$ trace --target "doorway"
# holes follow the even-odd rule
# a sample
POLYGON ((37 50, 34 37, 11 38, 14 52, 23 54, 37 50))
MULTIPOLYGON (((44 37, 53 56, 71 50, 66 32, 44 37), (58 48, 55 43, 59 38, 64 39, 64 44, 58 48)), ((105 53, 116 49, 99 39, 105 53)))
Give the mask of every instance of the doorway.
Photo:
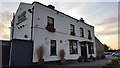
POLYGON ((84 61, 87 61, 88 57, 87 59, 87 48, 85 44, 86 43, 81 43, 81 56, 85 57, 84 58, 84 61))

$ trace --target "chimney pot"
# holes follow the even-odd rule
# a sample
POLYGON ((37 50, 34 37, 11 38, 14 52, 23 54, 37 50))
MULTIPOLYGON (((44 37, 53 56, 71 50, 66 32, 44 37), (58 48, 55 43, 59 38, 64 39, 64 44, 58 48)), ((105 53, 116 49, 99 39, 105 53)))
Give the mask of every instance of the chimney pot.
POLYGON ((52 9, 56 8, 54 6, 50 4, 51 5, 46 6, 52 9))

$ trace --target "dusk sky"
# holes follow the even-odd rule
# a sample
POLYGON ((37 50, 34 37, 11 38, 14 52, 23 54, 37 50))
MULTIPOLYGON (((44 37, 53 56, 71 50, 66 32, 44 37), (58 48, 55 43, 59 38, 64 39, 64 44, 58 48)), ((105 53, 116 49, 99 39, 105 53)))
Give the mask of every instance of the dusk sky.
MULTIPOLYGON (((55 9, 64 13, 77 19, 80 19, 82 17, 85 21, 87 23, 94 26, 95 34, 96 37, 104 44, 104 43, 111 47, 113 49, 118 49, 118 1, 120 0, 103 0, 105 1, 99 0, 90 0, 92 1, 86 0, 73 0, 75 1, 71 0, 62 1, 48 0, 35 0, 45 5, 47 5, 51 4, 55 6, 55 9)), ((10 0, 11 1, 7 0, 4 0, 0 2, 0 10, 1 8, 0 15, 0 40, 9 40, 10 36, 10 23, 12 19, 12 15, 14 11, 15 13, 20 3, 20 1, 10 0)), ((34 0, 21 0, 21 2, 30 3, 34 2, 34 0)))

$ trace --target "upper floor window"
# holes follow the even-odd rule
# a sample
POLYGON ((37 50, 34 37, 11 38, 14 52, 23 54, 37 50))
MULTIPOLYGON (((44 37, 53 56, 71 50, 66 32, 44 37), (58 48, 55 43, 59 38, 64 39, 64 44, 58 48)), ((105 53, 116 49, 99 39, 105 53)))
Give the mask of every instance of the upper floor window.
POLYGON ((71 35, 75 35, 75 29, 74 25, 70 24, 70 33, 71 35))
POLYGON ((92 39, 90 30, 88 30, 88 39, 92 40, 90 39, 92 39))
POLYGON ((54 18, 48 16, 47 19, 48 26, 49 25, 54 27, 54 18))
POLYGON ((80 27, 80 37, 84 37, 84 32, 83 28, 80 27))
POLYGON ((50 32, 55 32, 56 31, 54 27, 54 18, 48 16, 47 19, 47 24, 46 29, 50 32))

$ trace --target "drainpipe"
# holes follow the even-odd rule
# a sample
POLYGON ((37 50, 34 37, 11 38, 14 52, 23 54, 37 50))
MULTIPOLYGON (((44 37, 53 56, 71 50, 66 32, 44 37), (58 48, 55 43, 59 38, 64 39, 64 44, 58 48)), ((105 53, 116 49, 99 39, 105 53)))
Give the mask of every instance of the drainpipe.
POLYGON ((15 13, 13 13, 13 20, 11 24, 12 29, 11 32, 11 36, 12 34, 10 42, 11 43, 10 47, 10 51, 9 62, 9 66, 11 66, 11 62, 12 56, 11 58, 12 54, 12 43, 14 32, 14 23, 15 17, 15 13))
POLYGON ((13 39, 14 29, 14 25, 15 13, 13 13, 13 20, 11 24, 12 30, 11 34, 12 32, 11 36, 12 34, 11 39, 12 40, 13 39))
POLYGON ((33 19, 34 11, 34 7, 33 5, 32 9, 28 9, 28 12, 32 13, 32 17, 31 28, 31 40, 33 40, 33 36, 32 38, 33 34, 33 19))

